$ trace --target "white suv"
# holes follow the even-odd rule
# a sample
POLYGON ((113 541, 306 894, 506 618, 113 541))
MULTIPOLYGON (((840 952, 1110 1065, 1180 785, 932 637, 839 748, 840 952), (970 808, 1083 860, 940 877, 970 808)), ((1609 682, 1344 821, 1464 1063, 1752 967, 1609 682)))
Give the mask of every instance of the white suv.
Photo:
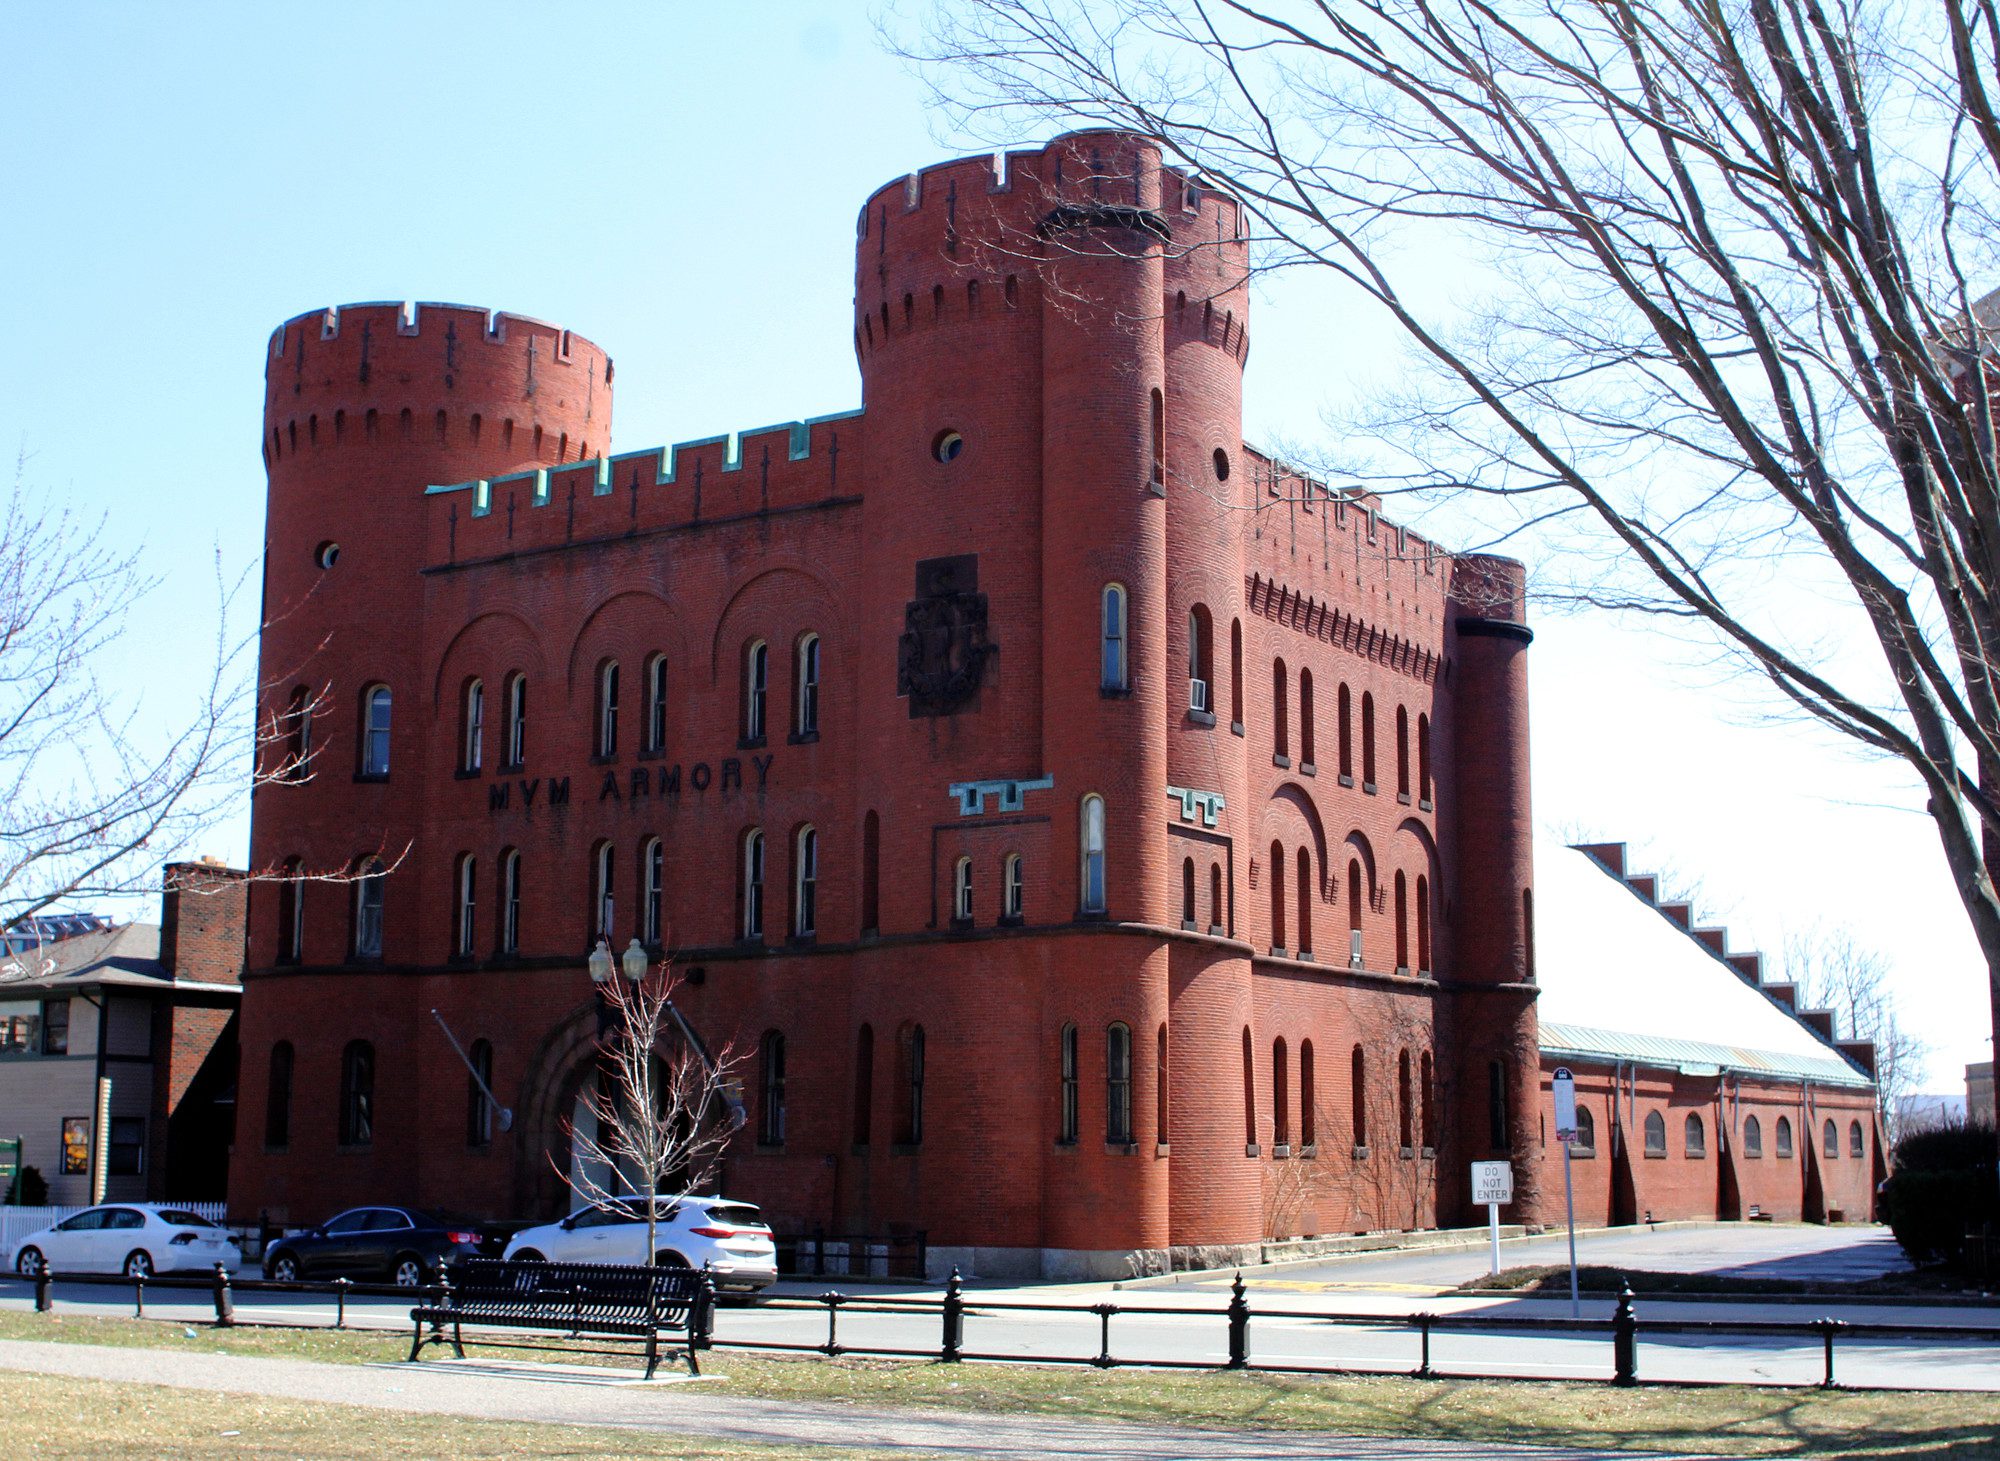
MULTIPOLYGON (((707 1268, 718 1291, 751 1293, 766 1287, 776 1279, 776 1251, 771 1232, 755 1206, 714 1196, 690 1196, 662 1204, 656 1230, 656 1262, 664 1266, 707 1268)), ((560 1221, 523 1230, 510 1239, 503 1257, 516 1260, 641 1265, 645 1264, 646 1227, 640 1202, 609 1208, 584 1209, 560 1221)))

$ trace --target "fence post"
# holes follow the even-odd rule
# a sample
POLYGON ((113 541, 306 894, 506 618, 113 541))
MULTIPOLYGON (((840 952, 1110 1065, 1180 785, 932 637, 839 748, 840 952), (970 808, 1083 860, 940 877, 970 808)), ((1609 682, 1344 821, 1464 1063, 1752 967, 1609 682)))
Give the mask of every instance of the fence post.
POLYGON ((217 1327, 231 1327, 235 1323, 229 1276, 223 1262, 219 1260, 214 1263, 212 1293, 215 1312, 215 1323, 217 1327))
POLYGON ((1633 1304, 1634 1296, 1628 1281, 1622 1289, 1614 1318, 1614 1385, 1631 1386, 1637 1384, 1636 1363, 1637 1325, 1633 1304))
POLYGON ((947 1281, 942 1308, 943 1331, 940 1361, 948 1364, 961 1361, 964 1305, 962 1297, 962 1283, 959 1269, 955 1266, 947 1281))
POLYGON ((343 1276, 334 1280, 337 1307, 335 1329, 345 1329, 345 1312, 348 1293, 353 1281, 343 1276))
POLYGON ((1412 1315, 1412 1321, 1419 1327, 1421 1343, 1420 1365, 1414 1373, 1416 1378, 1428 1378, 1432 1377, 1431 1358, 1431 1335, 1432 1315, 1427 1311, 1412 1315))
POLYGON ((1816 1322, 1811 1326, 1820 1331, 1823 1339, 1824 1371, 1820 1387, 1826 1389, 1836 1388, 1835 1369, 1835 1339, 1837 1331, 1845 1327, 1845 1322, 1829 1317, 1816 1322))
POLYGON ((52 1279, 50 1266, 46 1256, 42 1254, 35 1276, 35 1308, 37 1312, 45 1313, 53 1311, 52 1279))
POLYGON ((135 1318, 143 1319, 145 1317, 144 1300, 146 1281, 144 1275, 134 1275, 135 1299, 135 1318))
POLYGON ((822 1302, 827 1306, 828 1318, 827 1340, 821 1348, 823 1353, 833 1358, 842 1352, 837 1340, 837 1317, 839 1308, 846 1300, 846 1296, 837 1291, 828 1291, 822 1297, 822 1302))
POLYGON ((715 1292, 710 1266, 705 1264, 698 1278, 690 1324, 690 1347, 704 1350, 711 1349, 716 1306, 715 1292))
POLYGON ((1231 1369, 1242 1369, 1247 1366, 1249 1310, 1245 1296, 1245 1287, 1239 1270, 1232 1284, 1228 1311, 1229 1357, 1227 1367, 1231 1369))
POLYGON ((1109 1328, 1111 1317, 1118 1312, 1118 1306, 1110 1303, 1101 1303, 1092 1307, 1100 1319, 1100 1353, 1092 1362, 1097 1368, 1109 1368, 1115 1366, 1116 1362, 1110 1353, 1109 1328))
MULTIPOLYGON (((451 1288, 445 1260, 441 1255, 434 1261, 432 1290, 435 1294, 435 1308, 440 1311, 448 1305, 451 1288)), ((432 1339, 441 1344, 445 1342, 442 1325, 442 1313, 433 1320, 432 1339)))

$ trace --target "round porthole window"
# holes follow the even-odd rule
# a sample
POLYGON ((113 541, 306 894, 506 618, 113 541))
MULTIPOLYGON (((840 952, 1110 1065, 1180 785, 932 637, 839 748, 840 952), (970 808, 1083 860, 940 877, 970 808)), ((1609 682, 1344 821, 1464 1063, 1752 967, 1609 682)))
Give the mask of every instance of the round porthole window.
POLYGON ((963 449, 965 444, 962 434, 955 430, 948 429, 938 434, 932 445, 932 454, 939 463, 948 463, 956 459, 963 449))
POLYGON ((314 557, 317 566, 323 570, 332 568, 338 559, 340 548, 336 542, 327 541, 321 543, 315 551, 314 557))
POLYGON ((1231 469, 1229 456, 1225 450, 1218 448, 1213 453, 1213 466, 1215 475, 1218 481, 1225 481, 1229 479, 1231 469))

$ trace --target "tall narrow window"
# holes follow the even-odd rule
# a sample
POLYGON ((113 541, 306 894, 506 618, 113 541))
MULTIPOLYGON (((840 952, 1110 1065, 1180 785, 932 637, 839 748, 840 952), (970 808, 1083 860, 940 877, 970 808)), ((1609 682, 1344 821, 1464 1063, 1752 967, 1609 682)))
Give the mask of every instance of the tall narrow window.
POLYGON ((1278 657, 1273 664, 1273 733, 1274 755, 1289 759, 1289 725, 1287 671, 1284 660, 1278 657))
POLYGON ((499 943, 500 952, 504 954, 518 953, 520 944, 521 863, 521 855, 518 849, 507 849, 502 855, 500 866, 501 874, 501 897, 499 943))
POLYGON ((392 698, 389 686, 377 685, 365 691, 364 700, 362 749, 360 770, 363 776, 387 776, 390 769, 390 741, 392 698))
POLYGON ((807 634, 799 640, 796 652, 795 732, 802 738, 816 736, 819 731, 821 660, 821 638, 816 634, 807 634))
POLYGON ((1218 931, 1225 928, 1223 883, 1220 863, 1213 863, 1210 868, 1210 930, 1218 931))
POLYGON ((1022 919, 1024 915, 1024 879, 1022 854, 1010 852, 1003 861, 1003 880, 1002 919, 1013 921, 1022 919))
POLYGON ((1245 1124, 1245 1142, 1249 1154, 1254 1154, 1258 1144, 1258 1129, 1255 1094, 1254 1049, 1250 1028, 1246 1025, 1241 1034, 1243 1112, 1245 1124))
POLYGON ((1314 885, 1310 849, 1301 845, 1296 854, 1297 911, 1295 915, 1297 949, 1301 958, 1309 958, 1313 950, 1312 909, 1314 885))
POLYGON ((527 697, 527 680, 525 674, 516 672, 508 679, 506 693, 506 759, 509 767, 518 768, 525 764, 527 697))
POLYGON ((864 1023, 857 1032, 853 1103, 853 1144, 858 1147, 867 1147, 871 1140, 872 1114, 874 1036, 871 1025, 864 1023))
POLYGON ((593 937, 612 942, 615 925, 615 848, 607 841, 598 845, 594 860, 593 937))
POLYGON ((953 880, 953 921, 963 924, 970 923, 973 916, 973 890, 972 861, 970 857, 961 857, 955 862, 953 880))
POLYGON ((664 844, 659 837, 650 837, 642 844, 640 856, 641 878, 641 936, 643 944, 654 949, 662 945, 664 934, 664 844))
POLYGON ((282 729, 285 743, 280 769, 280 779, 295 782, 308 780, 310 773, 311 741, 311 709, 310 692, 306 686, 298 686, 291 692, 282 729))
POLYGON ((1300 1043, 1300 1140, 1304 1147, 1311 1148, 1317 1145, 1315 1067, 1313 1042, 1307 1038, 1300 1043))
POLYGON ((1163 1022, 1157 1030, 1156 1075, 1156 1142, 1163 1147, 1169 1142, 1169 1061, 1168 1027, 1163 1022))
POLYGON ((1533 897, 1533 889, 1523 889, 1522 894, 1524 959, 1527 982, 1536 983, 1536 952, 1533 897))
POLYGON ((1492 1150, 1511 1150, 1508 1102, 1507 1067, 1504 1059, 1489 1060, 1489 1097, 1488 1104, 1489 1126, 1489 1144, 1492 1150))
POLYGON ((924 1093, 926 1050, 925 1032, 921 1025, 906 1027, 900 1050, 903 1065, 902 1104, 899 1141, 905 1146, 921 1145, 924 1128, 924 1093))
POLYGON ((1425 1050, 1420 1056, 1419 1069, 1420 1132, 1423 1149, 1434 1152, 1436 1145, 1434 1080, 1432 1054, 1425 1050))
POLYGON ((1283 1037, 1278 1037, 1273 1042, 1271 1075, 1272 1083, 1273 1139, 1275 1147, 1289 1148, 1291 1141, 1289 1082, 1289 1060, 1287 1043, 1283 1037))
POLYGON ((1182 872, 1182 922, 1185 927, 1191 929, 1195 926, 1196 914, 1196 884, 1193 858, 1184 858, 1182 872))
POLYGON ((1358 1043, 1351 1050, 1351 1118, 1354 1148, 1367 1148, 1369 1141, 1365 1051, 1358 1043))
MULTIPOLYGON (((1823 1156, 1828 1159, 1839 1159, 1839 1142, 1836 1124, 1830 1119, 1823 1123, 1823 1156)), ((1699 1128, 1699 1118, 1690 1113, 1688 1129, 1691 1135, 1699 1128)), ((1690 1155, 1697 1154, 1691 1151, 1690 1155)))
POLYGON ((1288 948, 1285 941, 1286 860, 1282 844, 1274 839, 1269 850, 1268 874, 1270 883, 1270 936, 1272 953, 1277 954, 1288 948))
POLYGON ((1342 682, 1337 689, 1337 733, 1338 773, 1345 783, 1351 785, 1353 777, 1353 756, 1350 688, 1342 682))
POLYGON ((1396 970, 1400 973, 1407 973, 1409 969, 1408 889, 1406 874, 1399 868, 1395 873, 1393 885, 1396 956, 1396 970))
POLYGON ((1315 766, 1316 747, 1314 685, 1312 675, 1309 669, 1302 667, 1299 676, 1299 691, 1300 763, 1302 767, 1315 766))
POLYGON ((1106 909, 1105 830, 1104 805, 1101 797, 1093 794, 1084 797, 1081 806, 1080 831, 1081 853, 1080 904, 1084 913, 1103 913, 1106 909))
POLYGON ((1231 715, 1232 729, 1241 734, 1244 724, 1243 697, 1243 654, 1241 620, 1231 619, 1231 715))
POLYGON ((1376 790, 1375 719, 1372 693, 1364 692, 1361 698, 1360 726, 1362 771, 1363 789, 1371 793, 1376 790))
POLYGON ((799 831, 795 839, 793 893, 793 933, 795 937, 806 938, 816 935, 817 918, 818 836, 815 828, 808 825, 799 831))
POLYGON ((264 1140, 267 1148, 282 1149, 289 1145, 294 1065, 294 1048, 290 1041, 279 1041, 271 1049, 267 1083, 266 1120, 264 1140))
POLYGON ((455 905, 455 920, 453 953, 462 959, 473 955, 476 943, 476 903, 477 859, 469 853, 459 856, 456 872, 455 905))
POLYGON ((763 911, 765 864, 765 839, 761 830, 751 829, 743 837, 740 876, 741 934, 747 940, 761 939, 764 931, 763 911))
POLYGON ((758 1124, 758 1140, 761 1145, 771 1146, 782 1145, 785 1140, 785 1124, 786 1042, 782 1033, 772 1029, 765 1034, 760 1045, 760 1070, 758 1124))
POLYGON ((1101 688, 1108 692, 1122 692, 1128 689, 1126 592, 1122 586, 1113 583, 1103 588, 1101 603, 1101 688))
POLYGON ((1132 1060, 1130 1029, 1120 1021, 1108 1026, 1106 1044, 1106 1141, 1117 1146, 1133 1141, 1131 1112, 1132 1060))
POLYGON ((1643 1142, 1645 1155, 1652 1157, 1665 1157, 1667 1153, 1666 1131, 1664 1118, 1659 1111, 1649 1111, 1645 1117, 1643 1142))
POLYGON ((864 817, 862 859, 861 929, 864 934, 878 931, 880 924, 879 904, 880 829, 878 812, 871 810, 864 817))
POLYGON ((1074 1024, 1065 1024, 1060 1033, 1059 1049, 1060 1071, 1060 1103, 1057 1141, 1062 1144, 1075 1144, 1079 1135, 1078 1036, 1074 1024))
POLYGON ((1397 787, 1399 798, 1406 803, 1410 800, 1411 790, 1410 739, 1407 707, 1397 705, 1396 717, 1397 787))
MULTIPOLYGON (((1684 1155, 1689 1158, 1704 1158, 1706 1154, 1705 1128, 1700 1116, 1689 1112, 1684 1123, 1684 1155)), ((1833 1144, 1835 1149, 1828 1154, 1837 1156, 1837 1138, 1833 1144)), ((1830 1122, 1827 1130, 1832 1136, 1832 1127, 1830 1122)))
POLYGON ((463 714, 463 730, 461 746, 461 770, 468 772, 476 772, 482 769, 484 713, 484 692, 482 680, 474 678, 466 686, 463 714))
POLYGON ((348 1043, 343 1052, 337 1138, 342 1146, 364 1146, 372 1143, 374 1127, 374 1088, 375 1062, 373 1045, 366 1041, 356 1040, 348 1043))
POLYGON ((1397 1098, 1399 1145, 1406 1154, 1413 1146, 1413 1098, 1411 1061, 1409 1051, 1405 1049, 1398 1053, 1397 1098))
POLYGON ((490 1042, 482 1038, 474 1041, 468 1050, 467 1107, 466 1140, 470 1147, 486 1147, 492 1142, 493 1107, 487 1093, 491 1088, 493 1069, 493 1054, 490 1042))
POLYGON ((1417 724, 1418 792, 1420 802, 1427 807, 1433 802, 1431 738, 1431 728, 1428 716, 1420 712, 1417 724))
POLYGON ((1762 1154, 1761 1124, 1757 1116, 1753 1114, 1745 1117, 1742 1129, 1743 1152, 1747 1158, 1761 1158, 1762 1154))
POLYGON ((301 859, 294 857, 286 861, 278 892, 279 921, 276 960, 286 964, 297 963, 302 959, 304 882, 301 859))
POLYGON ((1151 476, 1152 486, 1164 488, 1164 404, 1162 391, 1156 388, 1151 391, 1150 402, 1151 476))
POLYGON ((1791 1158, 1794 1154, 1792 1126, 1788 1117, 1781 1116, 1777 1118, 1775 1129, 1775 1150, 1778 1158, 1791 1158))
POLYGON ((1862 1127, 1858 1121, 1851 1121, 1849 1128, 1849 1156, 1855 1158, 1861 1158, 1865 1156, 1866 1150, 1865 1140, 1862 1127))
POLYGON ((1212 673, 1212 632, 1208 610, 1204 606, 1196 605, 1190 609, 1188 627, 1189 709, 1198 713, 1212 713, 1214 708, 1211 695, 1212 673))
POLYGON ((620 676, 619 664, 614 660, 607 661, 600 667, 598 677, 596 755, 603 758, 617 755, 620 676))
POLYGON ((1347 894, 1349 937, 1348 962, 1350 967, 1364 967, 1364 954, 1362 932, 1362 917, 1364 892, 1361 866, 1358 859, 1350 858, 1347 879, 1347 894))
POLYGON ((644 750, 658 754, 665 749, 667 737, 668 697, 668 666, 665 654, 655 654, 646 661, 645 672, 646 727, 644 750))
POLYGON ((752 643, 746 650, 743 677, 743 738, 746 743, 762 743, 766 737, 766 712, 768 685, 769 653, 768 644, 760 640, 752 643))
POLYGON ((355 883, 353 933, 351 944, 354 957, 362 959, 381 958, 383 951, 383 919, 385 868, 379 859, 369 861, 355 883))
POLYGON ((1433 967, 1432 956, 1430 895, 1428 878, 1420 873, 1416 880, 1416 890, 1417 968, 1420 973, 1430 973, 1433 967))

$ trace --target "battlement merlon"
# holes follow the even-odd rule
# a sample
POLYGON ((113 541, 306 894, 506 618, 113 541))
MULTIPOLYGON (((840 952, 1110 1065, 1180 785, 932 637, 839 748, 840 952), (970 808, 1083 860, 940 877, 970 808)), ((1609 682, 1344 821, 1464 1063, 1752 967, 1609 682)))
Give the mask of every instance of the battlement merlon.
POLYGON ((584 336, 554 323, 520 313, 454 303, 422 301, 367 301, 322 307, 290 317, 272 331, 267 352, 267 376, 303 341, 331 341, 364 325, 381 330, 383 338, 443 337, 449 330, 457 340, 503 344, 526 333, 548 338, 554 348, 544 357, 552 363, 574 364, 586 359, 609 361, 608 353, 584 336))

